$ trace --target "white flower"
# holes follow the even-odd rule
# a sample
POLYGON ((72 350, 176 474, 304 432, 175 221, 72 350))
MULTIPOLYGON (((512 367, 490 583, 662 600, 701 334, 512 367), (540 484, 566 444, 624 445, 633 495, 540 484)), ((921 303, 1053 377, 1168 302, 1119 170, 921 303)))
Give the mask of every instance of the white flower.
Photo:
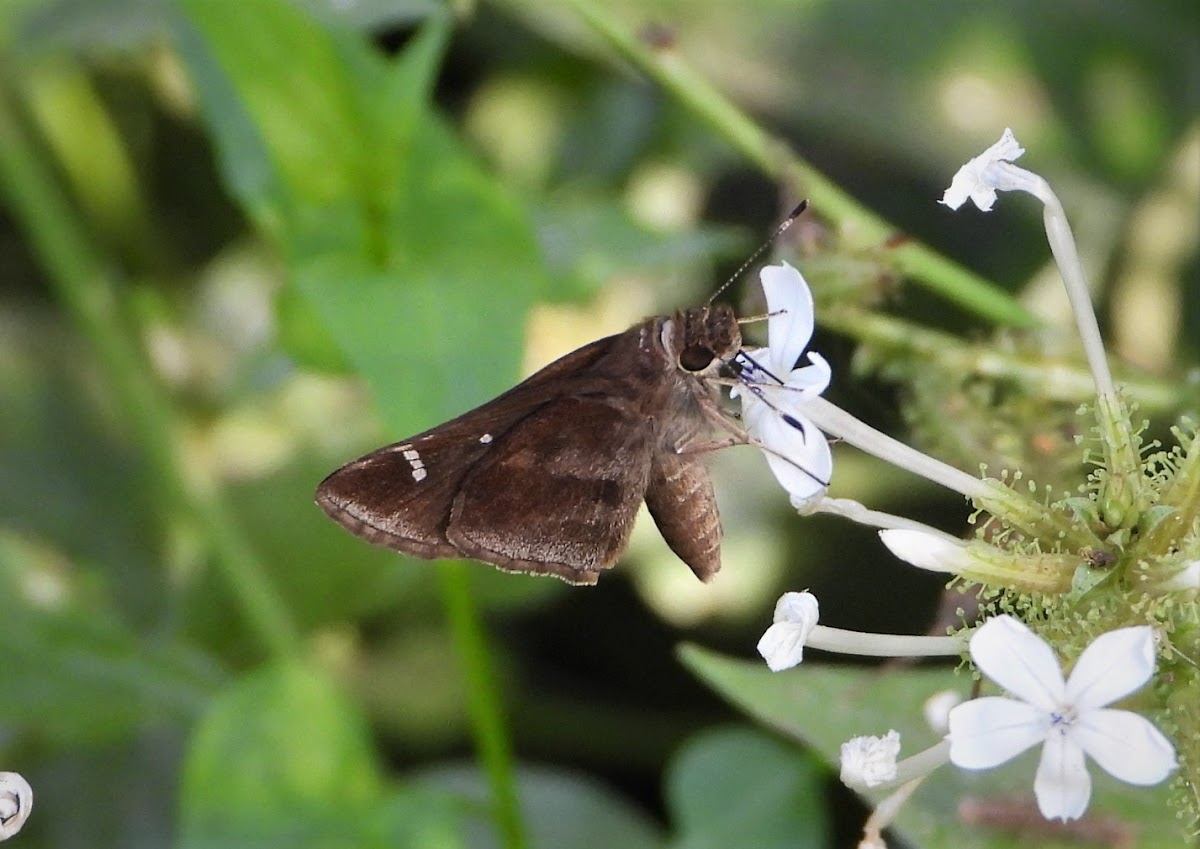
POLYGON ((807 352, 808 365, 797 367, 814 330, 814 310, 811 292, 799 271, 786 263, 762 268, 760 277, 771 316, 768 320, 768 349, 754 352, 743 360, 742 385, 730 394, 742 397, 742 412, 747 432, 761 444, 771 470, 790 496, 792 504, 798 509, 825 494, 832 469, 832 456, 824 435, 800 410, 805 401, 820 395, 829 385, 831 370, 826 360, 814 352, 807 352))
POLYGON ((897 777, 897 758, 901 745, 899 733, 890 729, 885 737, 864 736, 856 737, 842 744, 840 751, 840 780, 848 786, 870 788, 892 781, 897 777))
POLYGON ((919 636, 865 633, 818 625, 819 609, 817 598, 810 593, 789 592, 780 597, 775 607, 774 622, 763 635, 756 647, 772 671, 780 671, 801 663, 806 645, 834 653, 874 657, 923 657, 960 655, 966 647, 965 641, 957 636, 919 636))
POLYGON ((970 198, 981 211, 989 211, 996 201, 1002 170, 995 167, 1000 163, 1014 161, 1026 152, 1016 140, 1011 130, 1006 128, 999 141, 961 167, 952 180, 951 186, 945 191, 940 203, 956 210, 970 198))
POLYGON ((1128 711, 1104 707, 1142 687, 1154 672, 1155 658, 1153 630, 1146 626, 1124 628, 1101 635, 1080 656, 1066 681, 1050 646, 1019 621, 1009 616, 998 616, 981 625, 970 641, 970 654, 981 672, 1018 698, 990 697, 973 699, 949 711, 950 760, 968 770, 993 768, 1042 742, 1043 750, 1033 787, 1040 811, 1048 819, 1072 820, 1084 814, 1090 797, 1091 781, 1085 765, 1085 754, 1115 778, 1138 786, 1160 783, 1176 766, 1174 749, 1168 739, 1143 717, 1128 711))
POLYGON ((962 695, 953 690, 944 690, 927 698, 923 705, 923 715, 928 726, 936 732, 945 735, 949 729, 949 712, 964 701, 962 695))
POLYGON ((977 540, 964 542, 934 529, 894 528, 880 531, 879 536, 892 553, 914 566, 930 571, 957 575, 972 581, 995 586, 1003 586, 1020 591, 1057 593, 1067 591, 1078 567, 1079 555, 1072 553, 1054 553, 1014 554, 977 540))
POLYGON ((925 570, 955 574, 962 572, 971 565, 971 559, 963 543, 939 532, 899 528, 880 530, 879 535, 881 540, 890 551, 899 558, 913 565, 925 570))
POLYGON ((30 815, 33 803, 33 792, 31 786, 20 774, 13 772, 0 772, 0 841, 6 840, 19 832, 30 815))
POLYGON ((1194 559, 1184 563, 1179 569, 1160 589, 1169 591, 1192 591, 1200 589, 1200 559, 1194 559))
POLYGON ((819 620, 819 606, 815 596, 807 592, 789 592, 781 596, 776 605, 773 620, 774 624, 768 628, 758 643, 757 648, 771 670, 777 672, 798 665, 802 660, 804 644, 819 620))

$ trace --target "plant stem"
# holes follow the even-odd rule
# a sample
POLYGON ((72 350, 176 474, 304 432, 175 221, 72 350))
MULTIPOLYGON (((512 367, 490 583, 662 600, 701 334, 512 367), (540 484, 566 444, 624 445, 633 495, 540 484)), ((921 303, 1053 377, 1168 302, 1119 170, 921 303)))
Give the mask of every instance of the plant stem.
MULTIPOLYGON (((889 315, 845 308, 824 310, 821 314, 821 326, 852 336, 859 340, 902 355, 934 360, 947 372, 1015 381, 1040 398, 1078 404, 1095 398, 1095 384, 1092 374, 1085 368, 1063 361, 1049 362, 984 345, 964 342, 962 338, 889 315)), ((1175 409, 1186 402, 1187 384, 1133 376, 1121 376, 1122 391, 1143 409, 1162 411, 1175 409)))
POLYGON ((469 709, 476 749, 484 768, 491 792, 493 817, 505 849, 524 849, 528 844, 516 786, 512 748, 495 678, 495 672, 478 609, 471 594, 468 567, 460 561, 449 561, 438 564, 443 601, 453 636, 457 655, 461 660, 466 681, 469 709))
MULTIPOLYGON (((783 140, 768 133, 720 92, 671 48, 655 48, 629 30, 602 4, 586 0, 562 0, 620 55, 652 79, 711 126, 727 142, 766 175, 808 197, 820 214, 866 243, 885 244, 897 237, 898 230, 865 208, 799 156, 783 140)), ((973 313, 1000 323, 1023 328, 1037 323, 1025 308, 981 277, 914 240, 906 240, 888 250, 896 268, 933 291, 973 313)))
POLYGON ((52 173, 51 165, 33 144, 16 95, 0 75, 0 187, 17 222, 24 229, 58 297, 93 350, 121 409, 133 431, 133 442, 142 448, 155 484, 162 489, 164 527, 181 518, 202 530, 216 567, 265 650, 278 657, 296 653, 300 641, 288 611, 218 493, 189 479, 177 440, 181 425, 136 342, 120 300, 123 281, 112 263, 92 245, 86 226, 52 173))

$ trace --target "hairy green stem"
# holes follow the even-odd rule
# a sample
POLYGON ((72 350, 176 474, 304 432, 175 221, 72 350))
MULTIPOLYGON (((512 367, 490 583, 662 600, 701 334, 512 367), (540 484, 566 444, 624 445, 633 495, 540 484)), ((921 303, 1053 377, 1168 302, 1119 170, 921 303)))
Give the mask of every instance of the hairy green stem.
MULTIPOLYGON (((866 209, 793 151, 785 141, 768 133, 720 92, 671 48, 656 48, 629 30, 602 4, 586 0, 560 0, 582 18, 595 33, 606 41, 619 55, 662 86, 670 95, 702 118, 727 142, 770 178, 786 184, 810 199, 818 212, 864 242, 882 244, 893 242, 899 234, 896 228, 866 209)), ((975 314, 1006 325, 1028 327, 1037 322, 1025 308, 983 278, 916 241, 905 239, 890 247, 888 256, 897 269, 922 285, 975 314)))
POLYGON ((457 655, 461 660, 467 688, 469 709, 475 745, 488 780, 492 801, 493 818, 505 849, 525 849, 528 843, 517 791, 512 748, 496 682, 495 673, 478 609, 471 594, 468 567, 459 560, 439 563, 439 575, 444 605, 452 632, 457 655))
MULTIPOLYGON (((1033 357, 1024 357, 992 346, 967 343, 962 338, 889 315, 842 307, 823 311, 820 318, 823 327, 844 333, 859 340, 908 355, 936 361, 945 371, 1019 382, 1041 398, 1082 404, 1095 398, 1095 385, 1093 375, 1085 368, 1061 362, 1048 363, 1033 357)), ((1135 377, 1121 377, 1122 392, 1145 409, 1163 411, 1176 409, 1187 401, 1189 386, 1179 382, 1172 384, 1162 380, 1135 377)))
POLYGON ((115 266, 94 247, 86 227, 52 172, 51 164, 33 143, 16 95, 0 76, 0 188, 17 223, 23 228, 56 294, 92 348, 134 436, 134 444, 140 446, 163 499, 164 527, 180 517, 202 530, 215 565, 264 649, 277 657, 296 653, 300 641, 286 605, 271 585, 263 568, 218 494, 189 480, 177 440, 179 422, 130 329, 121 299, 121 278, 115 266))

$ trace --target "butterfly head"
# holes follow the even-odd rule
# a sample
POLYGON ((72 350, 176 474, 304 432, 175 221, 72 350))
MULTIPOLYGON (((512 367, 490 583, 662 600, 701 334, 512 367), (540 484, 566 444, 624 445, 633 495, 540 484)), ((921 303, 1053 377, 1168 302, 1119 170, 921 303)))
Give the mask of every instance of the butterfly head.
POLYGON ((725 304, 714 304, 680 311, 669 324, 669 338, 664 338, 670 352, 675 356, 679 369, 688 373, 700 375, 709 375, 719 370, 726 360, 740 349, 742 336, 732 307, 725 304))

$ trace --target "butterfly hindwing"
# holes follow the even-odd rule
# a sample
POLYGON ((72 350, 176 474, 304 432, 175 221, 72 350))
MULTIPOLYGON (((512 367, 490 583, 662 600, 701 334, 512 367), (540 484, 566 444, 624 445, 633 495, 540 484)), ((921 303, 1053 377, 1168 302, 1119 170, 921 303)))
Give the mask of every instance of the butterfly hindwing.
POLYGON ((615 399, 567 396, 555 400, 511 428, 462 480, 451 514, 446 536, 461 553, 511 571, 553 574, 572 583, 594 583, 600 570, 609 568, 624 549, 647 485, 653 447, 652 430, 646 419, 615 399), (571 428, 560 427, 563 421, 571 422, 571 428))

